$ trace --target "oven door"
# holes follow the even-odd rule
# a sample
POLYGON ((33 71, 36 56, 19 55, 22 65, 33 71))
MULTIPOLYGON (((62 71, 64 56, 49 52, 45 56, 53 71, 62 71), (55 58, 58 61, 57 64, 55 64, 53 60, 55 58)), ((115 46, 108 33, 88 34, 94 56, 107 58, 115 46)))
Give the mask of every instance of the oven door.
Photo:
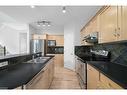
POLYGON ((77 58, 77 71, 78 77, 80 84, 81 88, 85 89, 86 87, 86 63, 85 63, 79 58, 77 58))

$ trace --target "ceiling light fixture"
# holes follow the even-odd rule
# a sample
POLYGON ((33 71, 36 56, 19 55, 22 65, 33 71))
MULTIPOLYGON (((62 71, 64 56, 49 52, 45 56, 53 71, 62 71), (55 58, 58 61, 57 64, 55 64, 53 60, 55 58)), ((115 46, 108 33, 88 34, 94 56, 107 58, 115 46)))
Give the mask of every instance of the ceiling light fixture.
POLYGON ((33 5, 31 5, 31 8, 35 8, 35 6, 33 5))
POLYGON ((37 24, 37 26, 42 26, 40 25, 45 26, 51 26, 51 22, 49 21, 38 21, 37 24))
POLYGON ((66 7, 64 5, 62 12, 65 13, 66 13, 66 7))
POLYGON ((47 26, 51 26, 49 21, 47 26))

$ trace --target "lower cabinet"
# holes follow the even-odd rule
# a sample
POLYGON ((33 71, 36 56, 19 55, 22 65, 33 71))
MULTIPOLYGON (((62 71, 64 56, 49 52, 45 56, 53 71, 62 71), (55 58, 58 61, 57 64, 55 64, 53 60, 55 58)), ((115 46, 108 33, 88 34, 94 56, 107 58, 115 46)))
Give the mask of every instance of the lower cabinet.
POLYGON ((87 89, 121 89, 123 88, 116 83, 110 79, 100 72, 93 67, 88 64, 87 65, 87 89))
POLYGON ((56 68, 58 66, 59 67, 63 67, 64 65, 64 54, 55 54, 54 63, 56 68))
POLYGON ((97 89, 98 88, 99 76, 99 71, 98 71, 91 66, 87 64, 87 89, 97 89))
POLYGON ((49 61, 43 69, 33 78, 30 82, 25 85, 25 89, 48 89, 50 86, 53 79, 54 71, 54 60, 53 59, 49 60, 49 61))
POLYGON ((122 87, 117 84, 107 77, 101 73, 100 74, 100 79, 99 84, 99 88, 101 88, 104 89, 102 88, 107 89, 122 89, 122 87))

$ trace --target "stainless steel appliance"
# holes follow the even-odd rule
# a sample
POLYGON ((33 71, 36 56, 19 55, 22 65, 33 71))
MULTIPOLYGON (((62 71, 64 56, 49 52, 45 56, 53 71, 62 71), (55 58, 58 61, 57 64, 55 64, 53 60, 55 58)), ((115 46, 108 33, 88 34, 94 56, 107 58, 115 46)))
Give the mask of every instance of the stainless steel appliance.
POLYGON ((48 46, 56 46, 56 40, 48 40, 48 46))
POLYGON ((98 41, 98 32, 93 32, 93 33, 88 35, 84 37, 83 41, 85 41, 89 43, 97 43, 98 41))
POLYGON ((76 73, 77 73, 80 84, 80 85, 82 89, 86 89, 86 64, 82 59, 77 56, 75 56, 76 66, 76 73))
POLYGON ((45 41, 43 40, 38 39, 40 40, 38 40, 32 39, 30 43, 30 51, 31 53, 35 53, 42 52, 43 56, 44 55, 45 41))

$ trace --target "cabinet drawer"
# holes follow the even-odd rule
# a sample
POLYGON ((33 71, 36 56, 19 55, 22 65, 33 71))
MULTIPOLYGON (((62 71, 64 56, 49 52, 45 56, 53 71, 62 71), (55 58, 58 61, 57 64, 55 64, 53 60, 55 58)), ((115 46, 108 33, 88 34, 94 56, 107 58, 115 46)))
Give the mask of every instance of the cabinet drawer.
POLYGON ((122 87, 117 84, 104 75, 101 73, 100 76, 100 80, 107 88, 116 89, 121 89, 122 87))
POLYGON ((90 72, 98 71, 92 67, 93 66, 87 65, 87 70, 92 71, 90 72))

